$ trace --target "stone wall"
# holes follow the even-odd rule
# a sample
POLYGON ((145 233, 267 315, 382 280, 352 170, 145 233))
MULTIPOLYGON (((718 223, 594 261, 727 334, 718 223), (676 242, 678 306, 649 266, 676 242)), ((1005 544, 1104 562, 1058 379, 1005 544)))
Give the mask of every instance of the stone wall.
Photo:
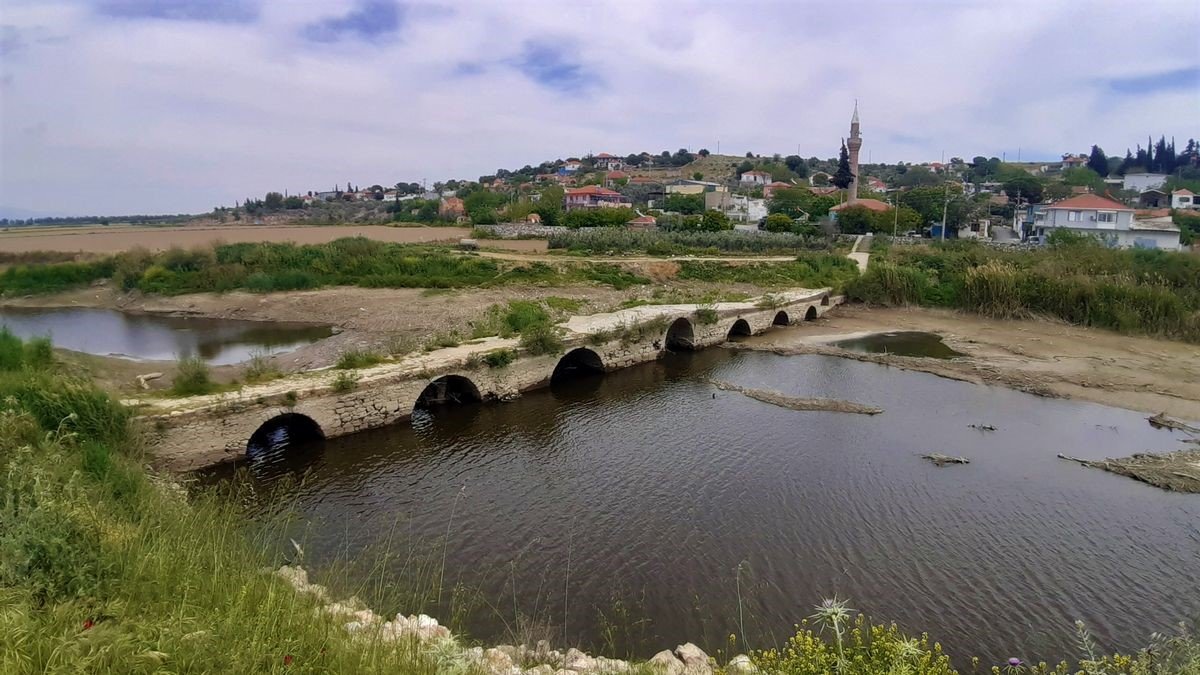
POLYGON ((745 320, 754 335, 770 329, 778 318, 793 324, 824 313, 842 300, 817 291, 799 301, 792 301, 777 309, 760 309, 748 303, 728 303, 717 307, 715 323, 701 324, 696 307, 667 306, 651 320, 640 324, 667 327, 630 336, 629 325, 616 330, 568 333, 563 354, 535 356, 522 353, 517 360, 502 368, 489 368, 477 356, 500 347, 500 340, 444 350, 413 358, 413 363, 387 364, 359 371, 359 380, 353 390, 337 392, 330 372, 310 373, 282 380, 267 387, 180 402, 178 409, 143 416, 156 457, 170 469, 190 470, 242 457, 254 433, 264 424, 286 413, 306 416, 318 425, 327 439, 400 422, 410 417, 425 387, 443 377, 458 376, 471 381, 483 401, 508 401, 529 390, 547 386, 559 360, 575 349, 588 349, 598 356, 606 372, 654 360, 664 352, 674 322, 695 349, 724 343, 736 321, 745 320), (595 345, 598 334, 604 342, 595 345))

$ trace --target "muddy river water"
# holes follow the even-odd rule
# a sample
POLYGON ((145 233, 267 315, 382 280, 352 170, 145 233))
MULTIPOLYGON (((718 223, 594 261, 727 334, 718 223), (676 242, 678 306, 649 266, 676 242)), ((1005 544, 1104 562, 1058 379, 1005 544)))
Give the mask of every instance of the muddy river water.
POLYGON ((181 356, 199 356, 214 365, 225 365, 244 361, 256 352, 286 352, 329 336, 332 329, 324 326, 132 313, 96 308, 40 308, 2 307, 0 311, 0 324, 22 338, 50 336, 57 347, 91 354, 149 361, 173 360, 181 356))
POLYGON ((233 478, 228 468, 207 474, 208 481, 245 483, 256 519, 287 509, 296 519, 283 536, 296 538, 318 580, 354 587, 382 613, 425 611, 463 627, 474 639, 497 640, 544 637, 642 657, 688 640, 716 650, 733 634, 754 648, 778 645, 821 599, 837 595, 877 620, 893 620, 910 632, 926 631, 958 660, 1057 659, 1077 655, 1073 621, 1084 620, 1104 650, 1143 647, 1151 632, 1200 615, 1200 496, 1170 492, 1056 459, 1056 452, 1091 458, 1177 448, 1177 436, 1149 427, 1143 414, 1068 400, 1055 400, 834 357, 712 349, 555 386, 506 404, 464 407, 415 416, 413 422, 306 446, 254 464, 233 478), (884 408, 879 416, 793 411, 713 388, 710 378, 795 395, 845 399, 884 408), (971 464, 939 468, 918 457, 927 451, 966 456, 971 464), (979 431, 970 424, 994 425, 997 431, 979 431), (398 591, 411 581, 421 589, 398 591))

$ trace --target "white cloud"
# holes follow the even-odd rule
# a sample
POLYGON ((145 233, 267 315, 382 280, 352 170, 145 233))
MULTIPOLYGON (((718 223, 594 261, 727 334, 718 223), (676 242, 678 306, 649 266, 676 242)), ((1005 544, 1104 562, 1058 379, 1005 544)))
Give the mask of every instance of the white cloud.
POLYGON ((357 29, 321 34, 325 42, 314 42, 305 26, 354 13, 362 1, 287 2, 264 0, 259 12, 235 12, 213 21, 106 16, 85 0, 0 0, 4 5, 0 83, 0 204, 45 212, 106 213, 201 211, 273 189, 320 189, 349 180, 359 184, 466 177, 570 155, 721 146, 722 151, 834 156, 855 98, 861 102, 866 154, 878 161, 922 161, 950 155, 1051 155, 1099 144, 1115 155, 1149 135, 1199 136, 1200 85, 1118 94, 1104 83, 1116 78, 1137 78, 1200 66, 1200 45, 1182 37, 1200 33, 1200 20, 1190 0, 1155 2, 1155 19, 1131 25, 1126 3, 1020 2, 691 3, 622 1, 571 4, 531 2, 407 3, 398 30, 364 38, 357 29), (560 90, 533 80, 516 66, 530 44, 551 45, 558 61, 539 71, 552 86, 563 73, 585 75, 588 85, 560 90))

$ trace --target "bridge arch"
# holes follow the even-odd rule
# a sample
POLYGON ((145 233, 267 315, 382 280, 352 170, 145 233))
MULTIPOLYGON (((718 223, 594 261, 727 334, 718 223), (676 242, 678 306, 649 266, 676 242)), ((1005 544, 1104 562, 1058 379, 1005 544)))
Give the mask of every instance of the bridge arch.
POLYGON ((293 412, 285 412, 270 418, 261 424, 247 441, 246 456, 251 459, 261 459, 280 455, 298 446, 324 441, 325 433, 317 422, 306 415, 293 412))
POLYGON ((551 383, 597 374, 603 374, 606 369, 600 356, 592 349, 581 347, 567 352, 557 363, 551 376, 551 383))
POLYGON ((779 326, 785 326, 790 325, 790 319, 788 314, 784 311, 778 311, 772 321, 772 325, 779 326))
POLYGON ((664 344, 667 350, 678 350, 689 351, 695 349, 695 337, 693 325, 690 320, 684 317, 680 317, 671 323, 666 333, 664 344))
POLYGON ((733 324, 729 330, 727 335, 727 339, 731 339, 737 337, 751 336, 752 334, 751 326, 745 319, 739 318, 733 324))
POLYGON ((810 321, 815 320, 818 316, 818 312, 815 305, 810 305, 807 309, 804 318, 805 321, 810 321))
POLYGON ((469 379, 463 376, 450 374, 442 376, 433 380, 424 388, 414 404, 414 410, 426 410, 445 406, 466 404, 482 401, 482 396, 477 386, 469 379))
POLYGON ((830 302, 830 299, 828 294, 824 294, 823 296, 822 294, 821 303, 820 301, 821 306, 829 306, 830 302))

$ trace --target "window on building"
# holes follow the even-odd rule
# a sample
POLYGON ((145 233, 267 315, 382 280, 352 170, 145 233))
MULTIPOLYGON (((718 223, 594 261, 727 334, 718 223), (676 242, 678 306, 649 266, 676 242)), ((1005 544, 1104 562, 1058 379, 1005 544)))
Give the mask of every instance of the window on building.
POLYGON ((1116 223, 1116 212, 1102 212, 1097 213, 1097 221, 1104 223, 1116 223))
POLYGON ((1081 220, 1081 211, 1068 211, 1068 222, 1076 222, 1081 220))

